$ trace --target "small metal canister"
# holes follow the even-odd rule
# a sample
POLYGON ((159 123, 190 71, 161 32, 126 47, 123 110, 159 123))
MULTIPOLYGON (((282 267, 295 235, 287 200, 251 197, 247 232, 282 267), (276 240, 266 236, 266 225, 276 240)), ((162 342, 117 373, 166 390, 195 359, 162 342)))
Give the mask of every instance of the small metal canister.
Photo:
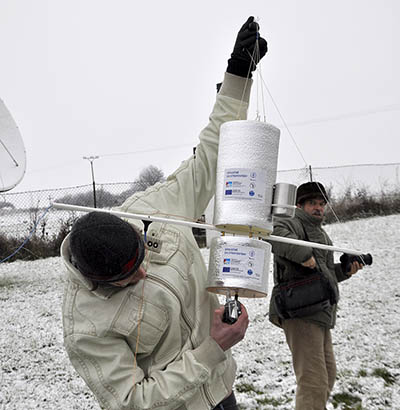
POLYGON ((266 297, 268 290, 268 278, 270 266, 271 252, 271 245, 264 241, 241 236, 222 236, 211 240, 208 278, 206 289, 210 292, 225 295, 237 295, 241 297, 251 298, 266 297))
POLYGON ((297 186, 292 184, 286 183, 278 183, 274 185, 273 197, 272 212, 273 217, 291 218, 295 215, 297 186))

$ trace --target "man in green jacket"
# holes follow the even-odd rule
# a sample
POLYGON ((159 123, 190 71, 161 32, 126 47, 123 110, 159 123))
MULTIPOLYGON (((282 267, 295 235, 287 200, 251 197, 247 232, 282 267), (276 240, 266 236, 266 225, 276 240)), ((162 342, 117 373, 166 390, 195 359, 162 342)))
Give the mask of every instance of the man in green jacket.
MULTIPOLYGON (((248 324, 248 318, 245 307, 236 323, 232 325, 222 322, 224 308, 220 306, 217 296, 206 291, 207 271, 201 252, 189 227, 153 221, 148 229, 141 221, 127 222, 112 215, 93 211, 80 218, 62 244, 61 254, 68 273, 63 308, 64 342, 71 362, 97 398, 101 407, 110 410, 153 409, 204 410, 217 409, 234 410, 238 408, 232 391, 237 367, 229 349, 244 337, 248 324)), ((201 132, 194 156, 186 161, 166 180, 128 198, 119 209, 123 212, 195 220, 201 216, 214 193, 220 127, 224 122, 246 118, 251 84, 251 72, 255 67, 252 54, 262 58, 267 50, 267 42, 258 35, 258 26, 251 16, 240 30, 208 125, 201 132)))
MULTIPOLYGON (((336 302, 339 296, 338 282, 346 280, 363 267, 357 260, 346 267, 340 263, 334 263, 332 251, 274 242, 271 247, 274 254, 274 280, 275 284, 271 297, 269 317, 270 321, 284 330, 287 342, 292 354, 293 365, 297 383, 296 400, 296 410, 323 410, 333 387, 336 375, 336 366, 330 330, 335 326, 337 304, 329 303, 314 313, 300 318, 289 318, 281 312, 276 303, 276 297, 279 293, 279 285, 285 282, 303 279, 317 270, 322 273, 329 282, 336 302)), ((295 217, 291 219, 279 219, 274 224, 274 235, 331 245, 331 240, 321 225, 323 220, 325 209, 328 199, 324 186, 317 182, 309 182, 299 186, 296 201, 297 205, 295 217)))

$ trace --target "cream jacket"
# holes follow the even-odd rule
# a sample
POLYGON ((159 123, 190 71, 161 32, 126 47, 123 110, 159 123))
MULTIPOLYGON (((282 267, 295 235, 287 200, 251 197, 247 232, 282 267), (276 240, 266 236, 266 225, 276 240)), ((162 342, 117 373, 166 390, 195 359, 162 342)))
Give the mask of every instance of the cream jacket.
MULTIPOLYGON (((200 410, 213 408, 231 392, 235 377, 236 365, 229 350, 225 353, 210 336, 210 328, 214 310, 220 306, 217 297, 205 290, 207 275, 206 267, 190 228, 169 224, 152 222, 148 230, 146 256, 143 265, 147 272, 147 278, 135 285, 119 289, 99 288, 94 291, 92 286, 70 262, 69 237, 63 242, 61 252, 68 274, 63 306, 64 339, 67 352, 73 365, 95 395, 103 409, 181 409, 200 410)), ((183 163, 167 180, 129 198, 118 210, 149 215, 183 217, 194 221, 201 216, 214 193, 220 124, 232 120, 246 118, 251 81, 226 73, 208 125, 200 134, 200 142, 193 157, 183 163)), ((136 228, 143 230, 142 221, 135 221, 136 228)))

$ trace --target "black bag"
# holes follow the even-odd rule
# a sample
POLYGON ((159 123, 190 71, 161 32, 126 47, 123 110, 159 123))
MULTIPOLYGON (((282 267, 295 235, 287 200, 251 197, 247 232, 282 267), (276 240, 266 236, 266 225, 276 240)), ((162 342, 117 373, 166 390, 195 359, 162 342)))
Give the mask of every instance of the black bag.
POLYGON ((336 302, 335 293, 332 288, 330 283, 323 273, 316 271, 303 278, 290 281, 279 284, 279 291, 275 296, 274 303, 279 317, 283 319, 294 318, 298 318, 314 314, 323 310, 336 302))

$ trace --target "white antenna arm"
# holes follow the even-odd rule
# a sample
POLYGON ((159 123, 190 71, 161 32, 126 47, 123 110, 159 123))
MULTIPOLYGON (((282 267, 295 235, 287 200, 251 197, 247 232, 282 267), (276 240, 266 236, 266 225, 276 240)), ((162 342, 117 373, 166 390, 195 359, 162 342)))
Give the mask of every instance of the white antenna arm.
POLYGON ((54 208, 68 210, 72 211, 89 212, 94 212, 92 211, 108 213, 123 218, 140 220, 144 221, 146 220, 156 222, 161 222, 170 223, 183 226, 220 231, 221 230, 213 225, 209 224, 199 223, 164 217, 159 217, 150 215, 130 213, 104 209, 81 206, 54 202, 53 204, 54 208))
MULTIPOLYGON (((216 227, 215 225, 182 220, 141 214, 136 214, 111 210, 88 207, 54 202, 53 204, 54 208, 73 211, 88 212, 94 211, 107 213, 127 219, 135 219, 145 221, 145 220, 157 222, 162 222, 195 228, 206 229, 222 232, 238 233, 216 227)), ((302 246, 315 248, 338 252, 346 253, 352 255, 364 255, 360 251, 333 246, 295 239, 271 235, 264 237, 268 242, 279 242, 302 246)))
POLYGON ((290 238, 277 236, 273 235, 270 235, 265 239, 269 242, 278 242, 291 244, 308 247, 327 250, 332 251, 345 253, 359 256, 364 254, 359 251, 351 249, 343 248, 331 245, 322 244, 318 243, 301 240, 290 238))

